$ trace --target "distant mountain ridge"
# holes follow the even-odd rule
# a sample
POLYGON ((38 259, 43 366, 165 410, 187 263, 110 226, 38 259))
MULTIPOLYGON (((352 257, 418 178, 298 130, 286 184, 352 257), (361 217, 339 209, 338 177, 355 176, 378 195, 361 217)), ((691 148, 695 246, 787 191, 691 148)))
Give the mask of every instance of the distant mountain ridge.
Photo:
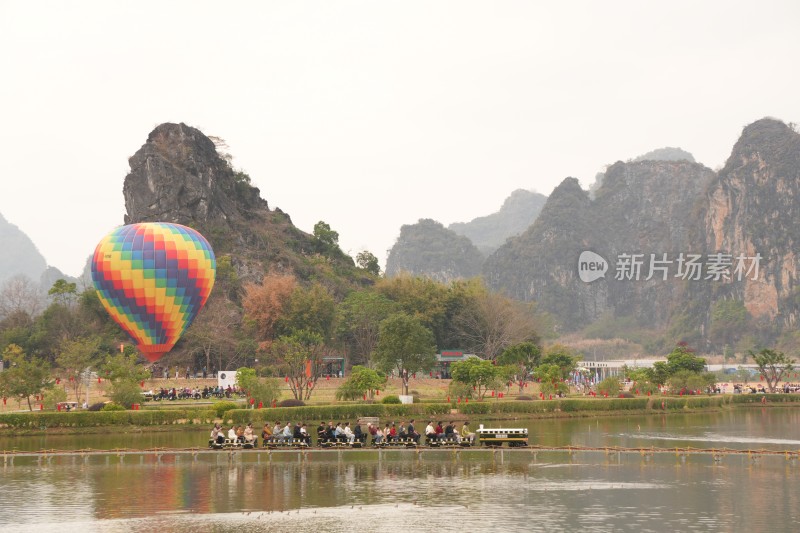
POLYGON ((29 237, 19 228, 8 221, 0 213, 0 249, 4 251, 0 256, 0 284, 17 275, 24 275, 34 281, 38 281, 47 268, 46 260, 29 237))
POLYGON ((510 237, 517 235, 524 231, 535 221, 546 201, 547 197, 539 193, 522 189, 517 189, 505 200, 499 211, 486 216, 479 217, 467 222, 452 223, 447 228, 458 234, 468 237, 477 248, 485 255, 491 254, 510 237))
POLYGON ((469 278, 479 275, 484 257, 468 238, 460 235, 431 219, 421 219, 415 224, 402 226, 400 234, 387 259, 386 276, 391 277, 405 273, 415 275, 423 274, 427 277, 445 283, 458 279, 469 278))
POLYGON ((523 300, 531 300, 556 317, 562 331, 573 331, 603 319, 609 331, 623 324, 661 330, 666 343, 683 340, 722 350, 724 346, 746 349, 793 336, 800 313, 800 237, 800 135, 786 124, 768 117, 745 127, 723 169, 717 173, 683 156, 666 161, 647 158, 615 163, 605 173, 593 199, 570 177, 557 187, 534 224, 527 231, 503 244, 484 264, 483 275, 492 288, 523 300), (608 262, 606 275, 588 283, 579 279, 578 260, 583 251, 595 252, 608 262), (695 254, 700 272, 696 277, 682 261, 695 254), (635 274, 629 269, 633 256, 642 262, 635 274), (667 270, 652 271, 653 264, 667 270))
POLYGON ((447 229, 440 223, 430 219, 421 219, 418 223, 402 226, 400 235, 390 251, 385 274, 390 277, 403 273, 423 276, 446 282, 455 279, 472 277, 479 275, 483 261, 509 238, 520 233, 530 226, 539 214, 547 199, 543 194, 517 188, 504 202, 499 211, 467 222, 452 223, 447 229))

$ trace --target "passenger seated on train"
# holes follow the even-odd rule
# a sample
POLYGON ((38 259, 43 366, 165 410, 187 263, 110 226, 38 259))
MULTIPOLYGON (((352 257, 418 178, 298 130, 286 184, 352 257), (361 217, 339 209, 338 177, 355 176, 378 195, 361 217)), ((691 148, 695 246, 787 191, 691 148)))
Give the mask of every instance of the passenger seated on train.
POLYGON ((301 423, 300 433, 302 442, 304 442, 306 445, 311 446, 312 442, 311 441, 311 436, 308 432, 307 426, 305 423, 301 423))
POLYGON ((327 428, 326 433, 326 440, 329 442, 334 442, 336 439, 336 428, 333 423, 333 421, 330 421, 327 428))
POLYGON ((380 444, 383 438, 383 433, 380 427, 374 424, 370 423, 368 425, 368 432, 371 436, 373 444, 380 444))
POLYGON ((294 427, 293 432, 293 439, 299 442, 304 440, 301 431, 301 427, 302 429, 301 423, 297 423, 294 427))
POLYGON ((237 437, 236 431, 236 427, 232 425, 228 431, 227 436, 227 437, 230 441, 235 442, 237 437))
POLYGON ((317 428, 317 431, 318 443, 321 443, 325 441, 327 437, 326 438, 327 427, 324 422, 322 420, 317 428))
POLYGON ((245 442, 244 432, 244 428, 241 426, 237 426, 236 429, 236 433, 237 441, 241 443, 245 442))
POLYGON ((454 426, 452 422, 447 422, 449 423, 445 426, 444 433, 444 438, 447 440, 453 440, 455 439, 455 435, 454 426))
POLYGON ((270 423, 265 423, 261 433, 262 443, 264 446, 272 437, 272 430, 269 424, 270 423))
POLYGON ((362 443, 365 443, 366 437, 361 428, 360 424, 357 423, 353 431, 354 435, 354 441, 362 443))
POLYGON ((333 432, 333 440, 340 441, 338 440, 343 440, 343 429, 341 425, 338 421, 335 425, 333 432))
POLYGON ((219 423, 216 423, 212 429, 210 439, 219 444, 223 444, 225 439, 224 433, 219 423))
POLYGON ((248 423, 243 432, 244 442, 249 444, 256 445, 256 437, 253 431, 252 423, 248 423))
POLYGON ((425 432, 425 434, 427 439, 432 441, 436 439, 436 432, 431 419, 426 427, 425 432))
POLYGON ((463 425, 461 429, 461 439, 465 440, 471 444, 474 442, 475 437, 475 433, 470 430, 468 421, 464 421, 463 425))
POLYGON ((355 436, 350 426, 349 422, 346 422, 342 431, 342 435, 346 438, 348 443, 352 444, 354 442, 355 436))
POLYGON ((283 429, 279 421, 276 421, 273 430, 273 441, 280 443, 283 443, 284 439, 283 434, 283 429))
POLYGON ((291 422, 287 422, 286 425, 283 430, 283 439, 284 443, 286 443, 291 444, 293 439, 293 431, 291 422))
POLYGON ((441 440, 444 439, 444 430, 442 425, 442 421, 439 421, 435 429, 436 434, 437 438, 441 440))
POLYGON ((419 443, 420 435, 415 429, 414 422, 416 421, 413 419, 411 419, 408 425, 406 432, 409 438, 413 439, 417 443, 419 443))
POLYGON ((392 440, 391 431, 389 423, 387 423, 383 431, 384 435, 384 441, 388 442, 392 440))

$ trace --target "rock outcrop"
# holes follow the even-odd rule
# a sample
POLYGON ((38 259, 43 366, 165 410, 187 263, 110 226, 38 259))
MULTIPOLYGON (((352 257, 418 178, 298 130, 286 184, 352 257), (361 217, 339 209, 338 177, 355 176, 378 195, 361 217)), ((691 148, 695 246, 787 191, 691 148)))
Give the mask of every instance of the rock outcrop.
POLYGON ((469 239, 445 228, 442 224, 430 219, 422 219, 414 225, 402 225, 400 235, 388 256, 386 267, 386 276, 391 277, 405 273, 407 274, 423 276, 445 283, 458 279, 470 278, 479 275, 484 257, 469 239))
POLYGON ((267 271, 282 271, 294 273, 302 280, 313 276, 318 263, 309 259, 314 256, 322 256, 337 268, 355 272, 354 261, 336 246, 331 246, 300 230, 293 225, 289 216, 278 209, 270 209, 267 201, 261 198, 259 189, 251 185, 249 176, 232 168, 226 159, 219 154, 213 141, 200 131, 185 124, 164 123, 150 133, 146 142, 129 160, 131 170, 125 179, 123 190, 126 208, 125 223, 156 221, 179 223, 196 228, 208 239, 218 257, 228 255, 240 281, 258 282, 267 271))
POLYGON ((776 320, 781 327, 796 326, 800 304, 800 285, 798 281, 798 254, 800 245, 800 135, 782 122, 771 119, 763 119, 746 127, 727 162, 706 193, 702 219, 707 249, 713 251, 732 251, 750 257, 760 254, 760 271, 756 280, 752 274, 739 280, 737 275, 724 288, 724 296, 742 301, 749 314, 757 321, 767 325, 776 320))

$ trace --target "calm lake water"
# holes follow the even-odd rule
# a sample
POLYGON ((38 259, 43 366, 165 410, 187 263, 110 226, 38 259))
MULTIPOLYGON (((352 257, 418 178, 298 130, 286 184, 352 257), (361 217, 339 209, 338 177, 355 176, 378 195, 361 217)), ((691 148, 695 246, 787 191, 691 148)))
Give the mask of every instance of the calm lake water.
MULTIPOLYGON (((286 531, 349 532, 355 530, 482 531, 791 531, 800 517, 800 464, 781 455, 758 458, 732 454, 716 462, 711 454, 697 455, 584 452, 577 453, 471 449, 458 451, 368 450, 289 452, 220 452, 157 458, 152 454, 61 457, 41 460, 19 457, 2 468, 0 522, 31 531, 179 531, 286 531)), ((504 427, 529 427, 532 444, 673 448, 677 447, 800 450, 800 410, 788 408, 738 410, 709 414, 503 422, 504 427)), ((208 432, 188 431, 126 435, 56 436, 0 439, 0 450, 97 449, 205 446, 208 432)))

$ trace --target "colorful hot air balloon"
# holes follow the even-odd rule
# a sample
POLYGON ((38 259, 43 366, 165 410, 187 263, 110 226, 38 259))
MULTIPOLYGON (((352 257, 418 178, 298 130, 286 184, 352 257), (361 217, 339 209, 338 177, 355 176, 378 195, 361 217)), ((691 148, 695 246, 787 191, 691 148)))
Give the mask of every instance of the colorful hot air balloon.
POLYGON ((92 277, 100 300, 113 319, 127 332, 147 359, 154 362, 171 349, 206 302, 212 289, 215 279, 216 263, 214 253, 206 239, 195 230, 178 224, 164 223, 140 223, 120 227, 105 236, 96 247, 92 263, 92 277))

